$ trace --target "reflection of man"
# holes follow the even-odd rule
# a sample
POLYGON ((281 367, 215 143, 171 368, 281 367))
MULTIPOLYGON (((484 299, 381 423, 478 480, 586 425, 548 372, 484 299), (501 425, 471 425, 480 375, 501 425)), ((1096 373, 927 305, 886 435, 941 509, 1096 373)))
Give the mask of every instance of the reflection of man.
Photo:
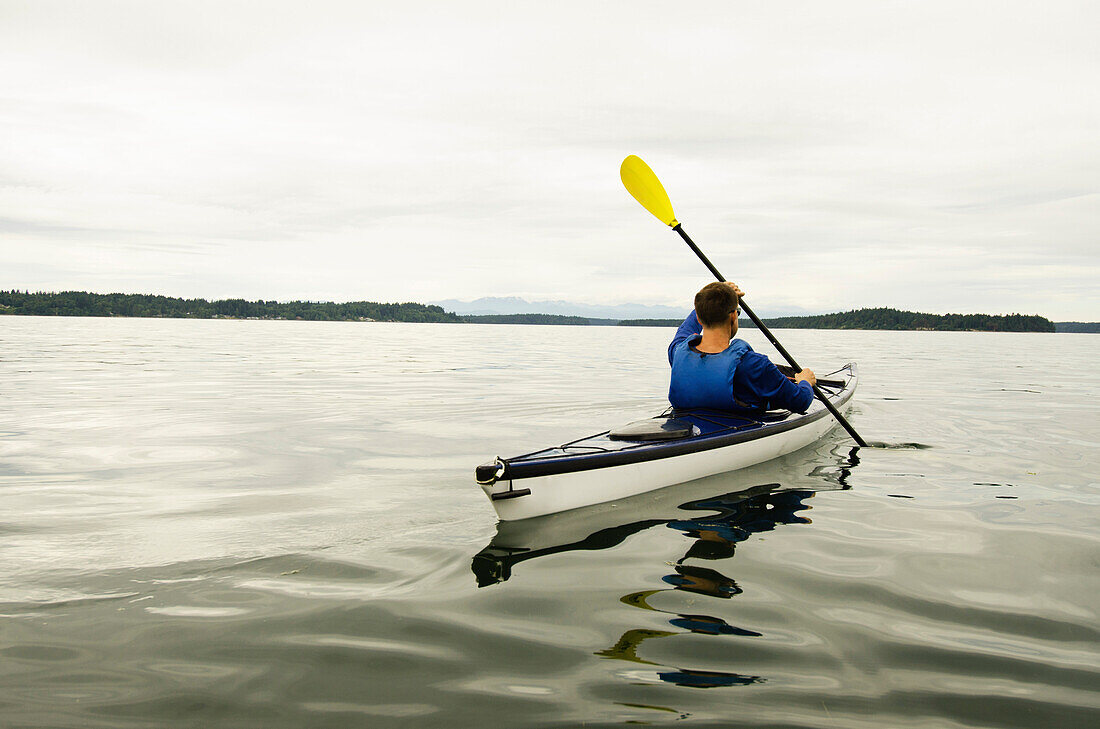
POLYGON ((763 410, 783 408, 804 413, 814 399, 812 387, 817 378, 810 369, 802 369, 791 382, 766 356, 754 352, 746 342, 734 338, 738 330, 739 300, 743 294, 734 283, 716 282, 703 287, 695 296, 695 309, 680 326, 668 349, 671 372, 669 399, 673 407, 682 409, 703 408, 730 410, 763 410))
POLYGON ((675 566, 677 574, 663 576, 662 580, 680 590, 727 599, 734 595, 741 594, 742 590, 732 579, 712 569, 690 565, 679 564, 675 566))

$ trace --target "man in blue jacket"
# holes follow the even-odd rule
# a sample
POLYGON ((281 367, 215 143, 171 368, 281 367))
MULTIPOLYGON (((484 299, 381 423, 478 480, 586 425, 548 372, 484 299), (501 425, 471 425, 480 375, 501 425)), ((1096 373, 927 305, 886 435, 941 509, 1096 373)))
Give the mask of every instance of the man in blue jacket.
POLYGON ((805 412, 814 399, 812 387, 817 379, 811 370, 803 369, 791 381, 765 356, 753 351, 747 343, 734 337, 738 330, 739 301, 743 293, 734 283, 716 282, 703 287, 695 297, 695 309, 680 326, 668 349, 671 372, 669 399, 673 406, 680 409, 703 408, 744 411, 759 411, 782 408, 801 413, 805 412))

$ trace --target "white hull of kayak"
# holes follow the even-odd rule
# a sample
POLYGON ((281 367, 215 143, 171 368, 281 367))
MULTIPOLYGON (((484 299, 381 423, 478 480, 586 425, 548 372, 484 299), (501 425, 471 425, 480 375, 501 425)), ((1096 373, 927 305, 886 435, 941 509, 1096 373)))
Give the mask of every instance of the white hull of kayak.
POLYGON ((481 485, 502 521, 521 520, 617 500, 717 474, 741 469, 791 453, 817 441, 838 424, 830 415, 795 428, 737 444, 635 463, 515 480, 515 489, 529 489, 531 493, 514 498, 492 499, 492 495, 507 492, 513 488, 513 481, 507 479, 481 485))

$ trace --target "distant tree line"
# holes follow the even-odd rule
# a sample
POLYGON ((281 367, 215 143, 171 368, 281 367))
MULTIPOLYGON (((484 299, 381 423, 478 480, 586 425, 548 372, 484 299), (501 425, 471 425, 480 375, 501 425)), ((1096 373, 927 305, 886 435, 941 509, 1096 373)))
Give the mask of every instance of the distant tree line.
POLYGON ((299 301, 283 302, 258 300, 230 299, 212 301, 143 294, 98 294, 75 291, 53 293, 0 290, 0 314, 52 316, 143 317, 210 319, 215 318, 237 318, 342 321, 453 322, 461 322, 460 317, 437 306, 414 303, 383 303, 364 301, 342 303, 299 301))
MULTIPOLYGON (((143 294, 98 294, 75 291, 55 293, 0 290, 0 314, 59 316, 270 319, 339 321, 460 322, 500 324, 571 325, 612 324, 614 320, 548 314, 456 315, 437 306, 417 303, 383 303, 364 301, 342 303, 301 301, 282 302, 261 300, 229 299, 212 301, 143 294)), ((823 315, 764 319, 766 326, 777 328, 965 331, 1055 332, 1056 325, 1044 317, 1033 315, 946 314, 940 315, 901 311, 888 308, 873 308, 823 315)), ((680 319, 633 319, 619 321, 618 326, 679 326, 680 319)), ((1058 324, 1057 331, 1100 332, 1100 323, 1063 322, 1058 324)), ((751 320, 742 315, 741 327, 753 327, 751 320)))
MULTIPOLYGON (((1055 324, 1042 316, 1017 314, 1001 315, 975 314, 953 314, 939 315, 902 311, 890 308, 871 308, 824 315, 768 318, 762 321, 770 328, 887 330, 982 331, 1027 332, 1055 332, 1055 324)), ((647 320, 625 320, 620 322, 620 326, 678 326, 682 320, 662 319, 647 320)), ((753 321, 742 314, 739 321, 741 327, 754 329, 753 321)))
POLYGON ((683 321, 683 319, 630 319, 618 321, 618 326, 661 327, 678 327, 683 321))
POLYGON ((1077 333, 1100 333, 1100 322, 1055 322, 1056 332, 1077 333))
MULTIPOLYGON (((871 308, 824 315, 792 317, 781 317, 764 320, 768 327, 787 328, 836 329, 907 330, 1034 332, 1055 332, 1054 323, 1042 316, 1014 314, 1000 315, 978 314, 950 314, 940 315, 903 311, 890 308, 871 308)), ((751 320, 744 325, 752 326, 751 320)))
POLYGON ((546 314, 532 314, 475 315, 467 315, 461 316, 461 320, 472 323, 499 324, 559 325, 575 325, 586 326, 592 323, 588 317, 546 314))

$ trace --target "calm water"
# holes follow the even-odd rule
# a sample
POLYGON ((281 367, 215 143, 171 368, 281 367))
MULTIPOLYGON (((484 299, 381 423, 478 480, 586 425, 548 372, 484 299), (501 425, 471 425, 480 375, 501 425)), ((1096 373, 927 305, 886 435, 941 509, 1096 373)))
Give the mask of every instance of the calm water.
POLYGON ((650 329, 40 318, 0 319, 0 727, 486 727, 613 726, 630 723, 771 727, 1092 727, 1100 725, 1100 531, 1100 383, 1094 375, 1100 335, 785 331, 780 339, 803 363, 821 371, 855 358, 863 376, 851 420, 868 440, 922 443, 930 449, 853 449, 838 429, 818 445, 752 469, 670 488, 635 499, 500 528, 472 476, 476 464, 609 428, 663 410, 668 330, 650 329))

